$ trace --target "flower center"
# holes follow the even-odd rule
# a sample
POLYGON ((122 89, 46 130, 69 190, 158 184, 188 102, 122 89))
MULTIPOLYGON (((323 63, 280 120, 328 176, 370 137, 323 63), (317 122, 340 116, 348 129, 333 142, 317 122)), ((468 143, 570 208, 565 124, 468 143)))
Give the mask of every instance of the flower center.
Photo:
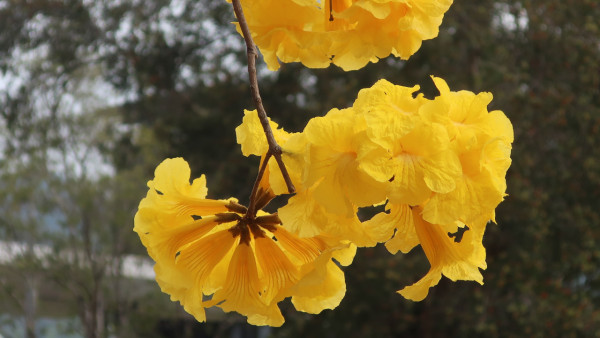
POLYGON ((240 218, 236 224, 229 229, 234 238, 240 236, 240 243, 250 244, 251 234, 254 238, 267 237, 265 230, 273 233, 277 230, 276 225, 282 223, 276 213, 272 215, 259 216, 252 219, 245 217, 240 218))

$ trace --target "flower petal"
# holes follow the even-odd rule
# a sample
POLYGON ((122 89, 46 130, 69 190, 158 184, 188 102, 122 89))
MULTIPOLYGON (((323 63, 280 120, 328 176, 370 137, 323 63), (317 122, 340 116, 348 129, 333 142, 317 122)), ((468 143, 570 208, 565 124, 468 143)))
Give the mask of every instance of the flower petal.
MULTIPOLYGON (((252 155, 261 156, 267 152, 268 148, 268 143, 261 123, 256 110, 249 111, 244 109, 244 116, 242 124, 235 129, 238 144, 240 144, 244 156, 248 156, 252 155)), ((281 144, 290 135, 282 129, 278 129, 278 124, 269 119, 269 123, 276 141, 281 144)))
POLYGON ((394 236, 385 243, 386 248, 390 253, 394 254, 400 251, 403 253, 407 253, 413 249, 419 242, 415 229, 412 212, 409 206, 405 204, 389 204, 389 213, 380 213, 373 218, 373 222, 380 222, 382 227, 392 228, 395 232, 394 236))
POLYGON ((296 283, 299 277, 298 272, 296 267, 271 238, 263 237, 255 238, 255 248, 256 258, 259 264, 260 271, 259 278, 262 284, 260 297, 265 304, 270 304, 273 300, 278 301, 284 298, 283 292, 296 283))
POLYGON ((189 197, 200 199, 204 199, 207 195, 206 180, 204 175, 197 179, 195 179, 191 185, 189 181, 191 172, 188 163, 182 158, 165 159, 155 170, 155 178, 151 181, 148 182, 148 186, 152 189, 159 191, 159 194, 172 195, 176 196, 183 195, 189 197))
POLYGON ((260 296, 261 290, 256 261, 252 248, 247 243, 240 243, 235 250, 230 263, 225 282, 222 289, 218 290, 213 296, 212 300, 204 303, 205 307, 217 305, 227 312, 231 311, 235 311, 248 317, 248 323, 255 325, 282 326, 284 319, 276 303, 268 305, 263 302, 260 296))
MULTIPOLYGON (((204 308, 202 296, 205 283, 215 267, 227 254, 230 251, 237 239, 233 237, 229 231, 224 230, 200 239, 184 248, 179 251, 177 257, 172 258, 176 267, 181 273, 186 275, 193 280, 193 285, 189 287, 184 295, 179 295, 168 292, 173 298, 177 298, 182 304, 187 312, 193 315, 198 319, 204 308)), ((166 281, 163 274, 157 275, 157 279, 162 288, 166 281)), ((162 263, 168 260, 164 259, 156 262, 162 263)), ((169 291, 163 289, 163 293, 169 291)))
POLYGON ((316 314, 325 309, 332 309, 338 306, 345 294, 346 288, 344 273, 335 263, 331 261, 331 252, 320 257, 313 263, 314 269, 299 282, 293 289, 293 293, 292 302, 297 310, 316 314))

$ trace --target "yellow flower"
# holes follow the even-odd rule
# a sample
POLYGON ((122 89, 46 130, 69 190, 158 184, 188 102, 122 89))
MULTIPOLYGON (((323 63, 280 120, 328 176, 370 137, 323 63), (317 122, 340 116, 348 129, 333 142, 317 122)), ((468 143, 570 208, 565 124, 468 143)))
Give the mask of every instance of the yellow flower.
POLYGON ((275 70, 279 68, 278 59, 285 63, 292 62, 302 62, 305 66, 313 68, 325 68, 332 62, 345 70, 355 70, 363 67, 369 62, 374 62, 391 54, 406 60, 419 49, 423 40, 431 39, 437 36, 443 16, 452 4, 452 0, 269 0, 257 1, 242 0, 243 9, 255 42, 261 51, 269 68, 275 70))
POLYGON ((429 223, 422 218, 422 207, 411 207, 407 205, 395 204, 389 204, 386 208, 389 212, 381 212, 365 223, 367 227, 378 229, 387 239, 394 232, 394 237, 386 242, 386 248, 394 255, 399 249, 402 253, 407 253, 420 244, 431 265, 429 272, 418 282, 399 291, 403 296, 414 301, 420 301, 427 296, 429 288, 435 286, 444 275, 454 281, 459 280, 473 280, 482 284, 484 280, 478 268, 486 269, 485 249, 481 243, 487 220, 483 219, 475 221, 467 226, 460 222, 456 222, 452 225, 442 225, 429 223))
POLYGON ((388 198, 392 203, 415 205, 421 204, 431 196, 432 192, 449 192, 455 189, 455 179, 460 173, 460 162, 449 146, 450 142, 447 132, 441 124, 428 121, 420 117, 420 109, 427 100, 420 94, 413 98, 414 93, 418 90, 418 85, 412 88, 394 85, 384 80, 380 80, 371 88, 360 91, 353 107, 358 113, 364 116, 368 138, 380 147, 363 147, 358 155, 360 163, 358 167, 375 179, 381 182, 390 182, 387 193, 388 198))
POLYGON ((371 87, 360 90, 356 99, 353 104, 353 109, 359 114, 363 115, 366 122, 366 129, 369 136, 384 147, 389 147, 394 141, 398 137, 405 135, 413 129, 420 120, 418 113, 419 108, 427 101, 422 94, 415 94, 419 90, 419 86, 407 87, 395 85, 383 79, 378 81, 371 87))
POLYGON ((299 191, 294 196, 289 199, 287 204, 278 210, 278 214, 287 230, 301 237, 309 237, 318 234, 325 234, 344 241, 350 241, 355 245, 361 247, 370 247, 376 245, 378 240, 374 239, 369 230, 365 228, 356 215, 358 208, 354 207, 351 215, 344 215, 328 212, 324 206, 318 202, 315 194, 315 190, 312 188, 299 191))
POLYGON ((385 200, 385 185, 377 181, 359 168, 358 152, 361 147, 369 147, 371 142, 367 136, 365 123, 363 117, 355 114, 352 109, 337 110, 333 108, 326 116, 313 118, 308 123, 304 131, 309 144, 303 182, 306 187, 312 187, 314 199, 330 213, 343 215, 347 217, 356 214, 355 207, 363 207, 379 203, 385 200))
POLYGON ((476 94, 467 91, 451 92, 443 79, 432 77, 440 92, 440 96, 422 106, 421 113, 425 119, 443 124, 446 128, 450 138, 450 146, 460 159, 462 174, 456 179, 456 189, 446 193, 437 193, 424 205, 423 218, 429 222, 437 224, 450 224, 458 220, 468 224, 479 218, 492 219, 496 206, 504 199, 506 187, 505 175, 511 162, 510 157, 511 144, 514 137, 511 123, 501 111, 488 112, 487 106, 493 98, 489 92, 476 94))
POLYGON ((499 111, 488 112, 487 107, 493 97, 491 93, 484 92, 477 94, 464 90, 456 92, 451 91, 443 79, 431 76, 440 93, 439 96, 425 104, 421 109, 421 114, 426 120, 443 124, 446 128, 454 149, 458 152, 466 151, 473 147, 479 146, 488 139, 498 137, 509 144, 513 142, 514 137, 512 125, 503 112, 499 111))
MULTIPOLYGON (((278 124, 268 119, 275 139, 282 149, 282 157, 292 181, 297 189, 302 189, 297 185, 301 183, 302 168, 304 161, 306 142, 304 134, 296 133, 289 133, 281 128, 278 128, 278 124)), ((238 144, 240 144, 244 156, 264 156, 268 150, 268 143, 256 110, 249 111, 245 109, 243 121, 235 130, 238 144)), ((269 177, 269 186, 276 195, 287 194, 288 192, 287 186, 275 160, 271 160, 268 164, 271 174, 269 177)))
POLYGON ((472 223, 468 227, 463 224, 454 227, 457 231, 453 233, 448 232, 446 227, 430 223, 422 219, 420 207, 413 207, 412 211, 414 228, 421 246, 431 265, 429 272, 419 281, 398 291, 402 296, 415 301, 420 301, 427 296, 429 288, 436 285, 441 278, 442 274, 453 281, 460 280, 473 280, 483 285, 483 277, 479 270, 487 267, 485 260, 485 249, 481 243, 487 220, 472 223))
MULTIPOLYGON (((173 301, 178 301, 199 321, 206 321, 204 308, 218 305, 225 311, 236 311, 248 317, 248 322, 255 325, 280 326, 284 320, 276 303, 287 297, 292 297, 292 302, 298 310, 314 313, 337 306, 345 293, 345 285, 343 273, 331 259, 335 258, 342 264, 350 264, 356 248, 325 235, 319 235, 307 238, 299 238, 283 228, 277 215, 260 212, 254 217, 247 216, 245 207, 237 203, 236 199, 218 200, 206 199, 207 190, 204 176, 189 183, 190 168, 182 158, 166 160, 157 167, 154 180, 150 181, 148 194, 141 202, 136 216, 134 229, 139 235, 149 254, 156 262, 155 268, 156 278, 163 292, 168 293, 173 301), (320 284, 322 288, 314 288, 314 284, 320 284)), ((274 195, 265 182, 259 190, 259 207, 265 206, 274 195)))
MULTIPOLYGON (((354 120, 352 111, 334 109, 324 117, 312 119, 302 133, 288 134, 272 122, 276 138, 278 134, 282 135, 279 140, 283 151, 283 160, 296 188, 296 195, 290 198, 287 204, 277 211, 286 229, 302 238, 324 234, 362 246, 374 246, 377 242, 370 237, 356 215, 358 206, 365 206, 384 201, 385 197, 385 185, 371 178, 359 170, 356 155, 357 147, 365 146, 368 141, 364 133, 364 124, 354 120), (355 133, 363 133, 362 137, 356 137, 355 133)), ((267 149, 266 141, 255 111, 247 111, 242 124, 236 128, 237 137, 245 155, 266 153, 267 149)), ((287 190, 281 174, 276 162, 271 160, 265 178, 269 183, 270 188, 278 194, 287 194, 287 190)))
POLYGON ((354 104, 353 109, 365 116, 367 135, 386 152, 377 147, 365 148, 365 153, 359 153, 360 167, 379 181, 390 180, 386 210, 363 223, 368 234, 377 241, 386 242, 387 249, 393 254, 399 251, 406 253, 417 245, 421 245, 431 265, 429 273, 418 282, 400 291, 407 299, 420 300, 426 296, 429 288, 437 284, 443 274, 453 280, 473 280, 483 283, 479 268, 485 268, 485 250, 481 242, 487 222, 494 219, 495 208, 504 199, 506 188, 506 172, 511 163, 510 156, 513 131, 511 123, 501 111, 488 112, 487 107, 493 97, 488 93, 475 94, 467 91, 451 92, 444 80, 432 77, 441 94, 431 101, 419 96, 413 97, 418 87, 410 88, 393 85, 386 81, 380 81, 371 88, 362 90, 354 104))
POLYGON ((424 205, 423 218, 429 222, 440 224, 451 224, 457 220, 468 224, 479 218, 493 219, 494 211, 498 204, 504 199, 506 188, 505 174, 510 164, 510 148, 499 139, 492 139, 477 147, 459 154, 461 165, 463 169, 461 177, 456 180, 456 187, 453 191, 442 194, 434 194, 428 202, 424 205), (491 157, 495 160, 485 160, 491 157))
POLYGON ((447 131, 439 124, 432 124, 420 123, 406 135, 375 134, 371 139, 382 144, 387 144, 386 149, 388 153, 387 161, 381 162, 383 156, 379 150, 372 150, 362 155, 361 169, 380 181, 389 180, 388 199, 393 203, 401 204, 418 205, 424 203, 434 192, 441 193, 446 193, 454 190, 456 186, 455 180, 461 173, 460 161, 454 152, 450 151, 447 131), (383 141, 391 137, 391 142, 383 141))

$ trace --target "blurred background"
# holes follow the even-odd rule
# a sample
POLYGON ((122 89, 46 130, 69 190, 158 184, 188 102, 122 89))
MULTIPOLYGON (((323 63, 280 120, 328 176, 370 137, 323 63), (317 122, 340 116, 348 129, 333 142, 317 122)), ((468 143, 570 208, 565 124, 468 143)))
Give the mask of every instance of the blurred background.
POLYGON ((242 157, 233 129, 241 122, 244 108, 253 109, 247 80, 245 50, 231 23, 234 19, 230 5, 221 0, 0 0, 0 337, 562 337, 600 337, 600 3, 596 0, 502 0, 456 1, 445 16, 438 39, 427 41, 409 61, 388 58, 348 74, 335 67, 313 70, 297 64, 284 64, 279 72, 270 72, 259 62, 260 86, 268 114, 288 131, 300 131, 311 117, 351 105, 359 90, 383 78, 407 87, 418 83, 429 97, 436 95, 430 74, 446 79, 452 90, 489 91, 495 96, 489 110, 502 109, 515 125, 514 161, 507 175, 509 197, 497 208, 497 225, 489 226, 485 238, 488 267, 483 273, 485 283, 441 281, 424 301, 414 304, 394 292, 420 279, 429 267, 419 247, 407 255, 390 255, 382 246, 359 250, 353 265, 345 269, 348 291, 339 308, 313 316, 295 311, 288 300, 280 305, 287 321, 282 328, 258 328, 246 325, 243 317, 211 309, 208 323, 198 324, 164 293, 153 280, 152 264, 133 229, 133 216, 156 166, 166 157, 183 156, 191 165, 194 177, 204 173, 208 177, 209 198, 237 197, 246 204, 259 159, 242 157))

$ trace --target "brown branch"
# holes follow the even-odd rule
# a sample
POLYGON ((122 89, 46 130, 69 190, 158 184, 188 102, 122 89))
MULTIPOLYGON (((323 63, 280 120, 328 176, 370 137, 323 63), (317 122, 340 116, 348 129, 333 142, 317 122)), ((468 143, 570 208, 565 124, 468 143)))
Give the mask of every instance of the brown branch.
MULTIPOLYGON (((247 22, 244 15, 240 0, 232 0, 233 8, 244 38, 247 49, 248 63, 248 72, 252 96, 257 109, 258 115, 266 137, 269 147, 265 160, 265 167, 268 160, 272 156, 276 159, 286 184, 289 193, 294 193, 295 189, 287 170, 282 159, 282 150, 275 140, 266 112, 263 106, 259 90, 256 67, 256 60, 258 56, 247 22)), ((255 212, 252 207, 255 202, 255 191, 265 170, 261 170, 256 180, 251 197, 248 213, 255 212)))

